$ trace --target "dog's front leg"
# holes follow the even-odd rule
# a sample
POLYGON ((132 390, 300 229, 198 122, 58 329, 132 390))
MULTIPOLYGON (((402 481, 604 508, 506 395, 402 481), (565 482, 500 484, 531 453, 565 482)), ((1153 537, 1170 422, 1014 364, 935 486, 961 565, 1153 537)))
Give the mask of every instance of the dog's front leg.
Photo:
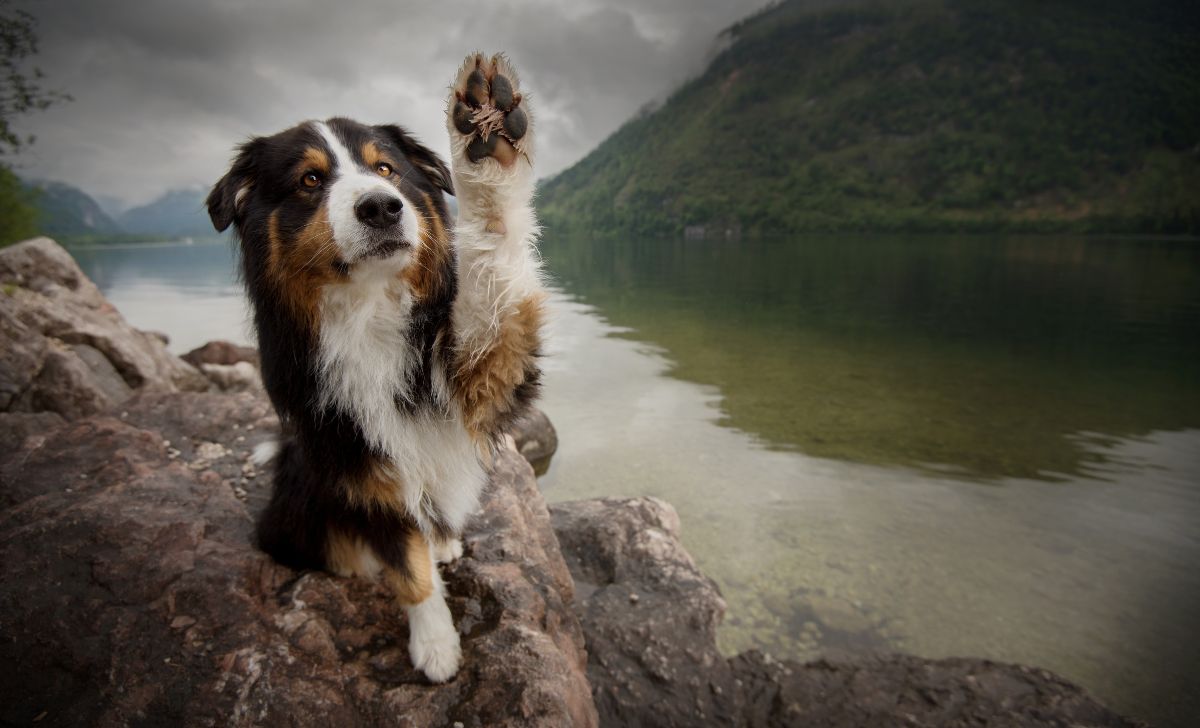
POLYGON ((539 231, 531 204, 533 189, 532 159, 534 127, 528 98, 521 93, 515 71, 504 56, 470 55, 461 68, 448 101, 447 124, 451 139, 453 182, 460 209, 455 231, 459 288, 453 311, 454 353, 450 376, 466 426, 478 442, 491 442, 535 394, 539 375, 536 361, 540 340, 544 297, 535 243, 539 231))
POLYGON ((411 589, 414 585, 409 574, 402 574, 393 570, 385 575, 404 608, 408 618, 410 632, 409 643, 409 652, 413 665, 427 676, 432 683, 446 682, 456 674, 461 658, 461 650, 459 636, 446 600, 443 582, 427 548, 424 558, 428 560, 428 581, 418 589, 411 589))
POLYGON ((429 540, 414 525, 397 538, 381 530, 364 537, 336 528, 331 529, 327 537, 326 567, 338 575, 383 580, 407 614, 410 632, 409 651, 413 665, 435 683, 445 682, 456 674, 461 658, 460 640, 445 598, 445 590, 429 540))

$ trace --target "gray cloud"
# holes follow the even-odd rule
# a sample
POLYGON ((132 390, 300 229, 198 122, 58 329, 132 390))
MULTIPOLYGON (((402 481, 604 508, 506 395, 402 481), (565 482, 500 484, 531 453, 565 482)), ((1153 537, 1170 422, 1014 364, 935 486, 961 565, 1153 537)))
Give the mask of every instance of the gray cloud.
POLYGON ((211 184, 225 169, 233 146, 250 135, 272 133, 304 119, 343 115, 370 122, 398 121, 444 155, 448 152, 441 111, 451 74, 467 52, 504 50, 513 58, 534 101, 539 123, 538 175, 550 175, 575 162, 637 111, 701 69, 719 31, 765 4, 766 0, 581 0, 569 4, 532 0, 487 3, 301 0, 155 2, 151 0, 51 0, 23 3, 38 19, 42 53, 37 60, 51 87, 70 93, 76 100, 19 120, 18 128, 36 134, 39 141, 17 160, 23 175, 71 182, 91 193, 133 204, 148 201, 169 188, 211 184))

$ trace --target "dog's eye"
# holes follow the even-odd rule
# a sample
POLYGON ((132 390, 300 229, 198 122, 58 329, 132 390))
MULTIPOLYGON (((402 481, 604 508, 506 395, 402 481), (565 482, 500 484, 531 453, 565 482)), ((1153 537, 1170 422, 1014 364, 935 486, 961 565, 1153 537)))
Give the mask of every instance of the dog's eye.
POLYGON ((381 162, 376 165, 376 169, 377 173, 381 176, 386 177, 390 176, 393 172, 392 166, 385 162, 381 162))
POLYGON ((313 189, 321 185, 322 179, 316 172, 306 172, 301 181, 303 186, 310 189, 313 189))

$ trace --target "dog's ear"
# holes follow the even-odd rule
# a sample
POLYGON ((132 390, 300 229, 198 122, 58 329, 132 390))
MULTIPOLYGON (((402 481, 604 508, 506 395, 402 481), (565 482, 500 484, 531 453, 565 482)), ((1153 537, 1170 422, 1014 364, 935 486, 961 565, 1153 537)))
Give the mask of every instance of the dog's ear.
POLYGON ((423 171, 435 186, 452 195, 454 191, 449 170, 440 157, 434 152, 421 144, 407 132, 397 125, 382 125, 377 128, 402 150, 411 163, 423 171))
POLYGON ((258 161, 266 142, 261 138, 255 138, 241 145, 230 169, 215 185, 208 196, 206 203, 212 223, 218 232, 222 232, 239 218, 239 206, 242 199, 254 181, 258 166, 258 161))

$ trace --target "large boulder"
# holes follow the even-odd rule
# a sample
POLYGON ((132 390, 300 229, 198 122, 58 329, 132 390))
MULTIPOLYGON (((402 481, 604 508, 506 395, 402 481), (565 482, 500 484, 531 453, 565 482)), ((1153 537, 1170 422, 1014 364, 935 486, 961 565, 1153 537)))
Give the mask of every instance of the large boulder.
POLYGON ((703 726, 844 726, 905 725, 1138 726, 1104 707, 1080 688, 1044 670, 975 659, 928 660, 899 654, 801 663, 774 660, 754 650, 727 660, 716 649, 716 632, 726 607, 715 584, 701 573, 680 541, 680 521, 671 505, 653 498, 577 500, 550 506, 553 524, 576 585, 576 604, 588 645, 588 674, 602 725, 662 727, 703 726))
POLYGON ((27 436, 56 428, 65 422, 64 418, 56 413, 50 412, 27 413, 23 412, 0 412, 0 452, 8 452, 17 448, 27 436))
POLYGON ((123 402, 134 390, 147 387, 171 391, 206 389, 210 384, 196 369, 168 352, 161 338, 131 327, 85 276, 67 251, 48 238, 37 238, 0 250, 0 412, 53 412, 70 419, 107 411, 123 402))
POLYGON ((209 342, 182 355, 182 359, 200 370, 214 386, 222 391, 242 391, 262 388, 259 366, 260 358, 256 348, 237 345, 223 340, 209 342))
POLYGON ((244 362, 258 367, 260 358, 257 348, 238 345, 224 340, 215 340, 206 343, 182 355, 181 358, 194 366, 211 365, 229 366, 244 362))
POLYGON ((700 571, 680 540, 680 518, 669 504, 654 498, 584 500, 551 505, 552 522, 576 586, 576 607, 584 626, 589 656, 588 673, 602 725, 674 726, 739 724, 744 705, 732 670, 716 646, 716 632, 727 607, 716 585, 700 571))
POLYGON ((430 685, 408 662, 406 618, 387 591, 364 581, 288 569, 274 563, 251 545, 254 514, 265 500, 268 484, 249 461, 250 448, 274 434, 277 423, 261 393, 137 391, 115 415, 84 418, 26 438, 18 449, 0 456, 0 609, 5 632, 0 644, 0 723, 43 724, 310 725, 595 726, 596 716, 585 674, 584 636, 572 608, 572 584, 529 464, 512 450, 500 453, 481 510, 466 529, 463 558, 445 569, 451 607, 463 638, 464 660, 459 676, 443 686, 430 685))
POLYGON ((445 569, 451 607, 463 636, 464 661, 459 675, 446 685, 433 686, 409 664, 404 613, 386 590, 368 582, 282 568, 253 547, 253 521, 269 497, 269 479, 250 459, 254 447, 278 435, 279 424, 258 382, 255 351, 218 342, 191 353, 201 371, 168 353, 161 338, 129 327, 62 248, 45 238, 0 251, 0 513, 0 722, 6 724, 338 725, 593 726, 597 719, 586 678, 582 630, 571 608, 572 586, 530 465, 514 450, 498 455, 482 507, 464 535, 464 557, 445 569))

